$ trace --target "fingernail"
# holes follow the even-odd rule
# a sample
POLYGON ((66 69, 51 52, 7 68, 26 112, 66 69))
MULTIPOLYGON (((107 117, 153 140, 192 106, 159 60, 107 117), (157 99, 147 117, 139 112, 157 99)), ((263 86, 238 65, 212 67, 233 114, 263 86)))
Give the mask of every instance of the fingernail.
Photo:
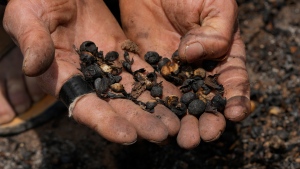
POLYGON ((203 54, 203 50, 204 50, 202 45, 200 43, 196 42, 186 46, 185 53, 186 61, 190 63, 194 61, 199 60, 200 56, 204 55, 203 54))
POLYGON ((121 144, 126 146, 127 145, 131 145, 135 143, 136 143, 137 140, 135 140, 132 142, 123 143, 121 144))
POLYGON ((213 138, 209 140, 205 140, 205 142, 211 142, 216 140, 221 136, 223 132, 222 131, 218 131, 220 132, 213 138))
POLYGON ((23 68, 23 71, 27 71, 27 64, 28 58, 30 58, 29 54, 30 56, 30 50, 31 49, 27 48, 24 55, 23 66, 22 64, 23 68))

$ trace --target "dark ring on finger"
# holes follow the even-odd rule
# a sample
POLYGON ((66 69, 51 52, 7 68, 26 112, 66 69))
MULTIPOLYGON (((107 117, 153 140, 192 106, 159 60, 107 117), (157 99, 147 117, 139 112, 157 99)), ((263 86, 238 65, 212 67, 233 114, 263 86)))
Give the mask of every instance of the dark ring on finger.
POLYGON ((76 98, 85 94, 92 93, 93 91, 92 87, 90 86, 88 82, 87 83, 81 75, 78 75, 74 76, 64 83, 59 93, 59 98, 68 108, 70 105, 76 98))

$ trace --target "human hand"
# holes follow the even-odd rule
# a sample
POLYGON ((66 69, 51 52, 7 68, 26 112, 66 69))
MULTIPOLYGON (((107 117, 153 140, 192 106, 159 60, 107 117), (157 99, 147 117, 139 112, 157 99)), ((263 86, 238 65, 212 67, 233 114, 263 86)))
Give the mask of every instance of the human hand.
POLYGON ((220 74, 217 81, 224 86, 224 95, 227 99, 227 104, 225 108, 224 114, 218 113, 215 115, 211 113, 205 113, 198 119, 190 115, 183 117, 181 121, 181 127, 177 137, 177 141, 180 146, 184 148, 192 148, 196 146, 200 143, 200 138, 205 141, 212 141, 217 139, 225 129, 226 123, 224 116, 228 119, 234 121, 241 121, 249 115, 250 100, 249 99, 250 89, 247 71, 245 66, 246 58, 244 44, 241 39, 239 32, 237 21, 237 16, 238 8, 235 1, 215 1, 205 0, 193 1, 163 0, 165 1, 155 0, 150 1, 144 0, 120 0, 120 5, 122 25, 124 31, 127 37, 138 44, 140 48, 140 56, 144 56, 147 51, 156 51, 162 56, 167 57, 171 57, 173 52, 178 49, 181 60, 195 64, 200 64, 204 59, 213 60, 217 60, 221 62, 208 74, 220 74))
MULTIPOLYGON (((87 40, 93 41, 104 53, 111 51, 118 51, 121 57, 123 52, 120 47, 122 42, 127 39, 116 21, 107 8, 103 1, 92 0, 90 1, 64 0, 44 1, 36 0, 32 1, 12 0, 7 5, 3 23, 7 31, 19 46, 24 56, 23 67, 24 73, 29 76, 37 76, 41 87, 45 92, 54 96, 59 97, 63 85, 73 77, 81 73, 78 54, 74 50, 73 45, 79 47, 81 43, 87 40)), ((139 106, 128 100, 122 99, 112 99, 107 102, 98 98, 95 93, 87 93, 77 98, 71 105, 70 111, 76 121, 80 122, 93 129, 105 138, 111 141, 124 144, 131 144, 139 137, 155 142, 160 142, 166 139, 170 135, 175 135, 179 129, 180 123, 176 116, 165 107, 160 105, 156 107, 154 114, 150 114, 142 110, 139 106), (160 116, 159 120, 156 116, 160 116)), ((124 71, 121 75, 124 86, 126 91, 130 91, 132 87, 133 79, 130 73, 124 71)), ((137 70, 141 68, 151 69, 152 68, 138 57, 131 54, 135 61, 132 69, 137 70)), ((145 100, 150 98, 149 93, 145 93, 140 96, 140 100, 145 100)))
MULTIPOLYGON (((7 34, 4 30, 2 25, 0 25, 0 38, 1 36, 0 47, 0 101, 1 106, 0 111, 0 124, 4 124, 12 121, 17 114, 21 114, 25 112, 32 104, 38 101, 44 97, 44 93, 40 89, 35 81, 35 78, 29 77, 24 77, 21 69, 22 61, 23 56, 18 48, 7 34)), ((0 17, 2 21, 4 13, 4 6, 0 6, 0 17)))

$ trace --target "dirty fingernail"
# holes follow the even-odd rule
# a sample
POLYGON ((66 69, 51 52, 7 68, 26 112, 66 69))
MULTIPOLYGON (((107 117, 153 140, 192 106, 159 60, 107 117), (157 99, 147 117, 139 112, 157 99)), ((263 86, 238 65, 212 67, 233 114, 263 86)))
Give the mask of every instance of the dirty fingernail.
POLYGON ((121 144, 126 146, 127 145, 131 145, 135 143, 136 143, 137 140, 133 140, 135 141, 124 143, 121 144))
POLYGON ((221 136, 223 132, 222 131, 218 131, 220 132, 214 137, 210 139, 204 140, 206 142, 211 142, 216 140, 221 136))
POLYGON ((26 49, 24 56, 22 68, 25 73, 26 73, 27 69, 27 65, 28 59, 29 58, 31 57, 29 56, 31 52, 30 51, 29 49, 26 49))
POLYGON ((194 61, 199 60, 200 56, 202 56, 204 51, 202 50, 204 50, 202 45, 201 44, 196 42, 186 46, 185 53, 186 61, 190 63, 194 61))

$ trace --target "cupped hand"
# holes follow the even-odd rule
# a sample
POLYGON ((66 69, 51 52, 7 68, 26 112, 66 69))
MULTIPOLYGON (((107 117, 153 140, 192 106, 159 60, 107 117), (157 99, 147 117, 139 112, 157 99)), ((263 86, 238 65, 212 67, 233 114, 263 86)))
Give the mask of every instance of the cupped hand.
POLYGON ((238 8, 235 0, 226 1, 200 0, 195 1, 163 0, 120 0, 120 4, 122 26, 126 36, 135 42, 140 46, 140 56, 142 56, 148 51, 156 51, 161 55, 165 57, 171 57, 174 51, 178 49, 181 60, 191 64, 197 64, 206 59, 220 61, 218 65, 208 74, 220 74, 217 81, 224 86, 224 96, 227 100, 227 104, 225 109, 224 114, 219 113, 215 114, 209 113, 205 113, 198 119, 191 115, 187 115, 181 119, 181 127, 177 137, 177 141, 180 146, 184 148, 192 148, 198 145, 201 139, 205 141, 212 141, 218 139, 226 127, 226 118, 233 121, 241 121, 249 115, 249 108, 250 104, 249 95, 250 91, 248 75, 245 64, 246 58, 244 44, 240 36, 238 27, 237 18, 238 8))
MULTIPOLYGON (((55 0, 49 1, 35 0, 31 1, 15 0, 11 0, 6 8, 3 24, 6 30, 11 36, 20 48, 24 56, 23 65, 23 72, 29 76, 37 76, 41 87, 45 92, 54 96, 59 97, 60 91, 64 83, 76 75, 81 74, 79 70, 80 66, 79 57, 72 46, 79 47, 81 43, 88 40, 93 41, 104 54, 110 51, 117 51, 122 56, 121 44, 126 38, 122 30, 115 19, 110 12, 103 1, 92 0, 88 1, 74 0, 55 0)), ((93 129, 105 138, 111 141, 124 144, 130 144, 136 141, 137 137, 155 142, 160 142, 166 139, 170 135, 175 135, 179 129, 180 123, 176 116, 163 106, 158 106, 153 114, 148 113, 129 100, 119 99, 111 99, 109 102, 99 99, 95 93, 89 93, 77 98, 75 104, 70 111, 76 121, 80 122, 93 129)), ((123 71, 121 75, 123 83, 127 92, 130 92, 133 82, 132 75, 127 72, 123 71)), ((134 62, 133 71, 143 67, 150 71, 152 68, 137 56, 131 53, 130 57, 134 58, 134 62)), ((146 93, 139 98, 142 100, 150 99, 150 95, 146 93)), ((125 60, 121 56, 120 60, 125 60)))

